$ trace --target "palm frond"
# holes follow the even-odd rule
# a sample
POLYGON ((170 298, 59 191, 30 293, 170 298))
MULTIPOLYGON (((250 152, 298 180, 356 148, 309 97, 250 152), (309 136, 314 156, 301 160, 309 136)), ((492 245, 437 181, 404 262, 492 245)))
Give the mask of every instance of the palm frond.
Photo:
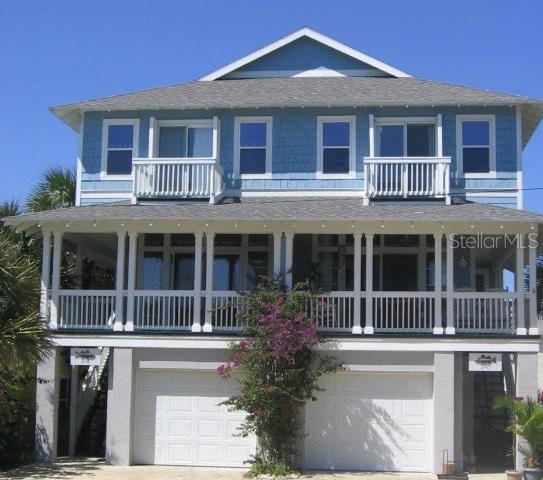
POLYGON ((75 201, 75 185, 76 177, 72 170, 58 167, 50 169, 44 173, 41 180, 33 189, 26 202, 26 210, 30 212, 37 212, 73 206, 75 201))

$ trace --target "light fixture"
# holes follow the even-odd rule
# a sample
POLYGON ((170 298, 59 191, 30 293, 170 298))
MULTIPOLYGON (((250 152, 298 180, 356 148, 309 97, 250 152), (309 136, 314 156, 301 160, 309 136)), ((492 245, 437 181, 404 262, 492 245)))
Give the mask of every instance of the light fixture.
POLYGON ((505 227, 502 225, 501 224, 499 228, 502 229, 505 227))
POLYGON ((471 230, 472 229, 474 229, 474 225, 472 222, 470 225, 471 230))
POLYGON ((411 221, 410 224, 410 228, 414 228, 415 226, 413 221, 411 221))
POLYGON ((41 228, 41 224, 37 224, 37 228, 41 228))
POLYGON ((177 223, 177 227, 181 227, 181 223, 177 223))
POLYGON ((121 227, 124 227, 125 225, 125 223, 121 223, 121 227))
POLYGON ((325 224, 321 224, 321 228, 325 229, 323 228, 325 228, 325 224))
POLYGON ((532 230, 536 229, 535 228, 534 224, 530 224, 530 229, 532 230))
POLYGON ((441 229, 445 229, 445 226, 442 222, 441 227, 441 229))
POLYGON ((97 227, 97 222, 98 221, 94 220, 93 225, 93 227, 97 227))
POLYGON ((153 225, 153 224, 151 221, 149 224, 149 227, 152 227, 153 225))
POLYGON ((263 228, 266 228, 268 226, 265 224, 263 224, 263 228))
POLYGON ((70 226, 69 222, 65 224, 65 227, 68 228, 70 226))
POLYGON ((385 225, 383 221, 380 226, 381 228, 385 228, 385 225))
POLYGON ((206 222, 205 227, 209 227, 209 223, 207 223, 206 222))
POLYGON ((234 226, 236 228, 238 228, 238 223, 235 223, 234 226))

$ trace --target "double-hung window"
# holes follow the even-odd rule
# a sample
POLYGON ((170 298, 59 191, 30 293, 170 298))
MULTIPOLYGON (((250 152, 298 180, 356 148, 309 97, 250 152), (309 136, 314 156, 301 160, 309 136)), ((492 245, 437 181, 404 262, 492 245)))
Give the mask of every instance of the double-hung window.
POLYGON ((173 121, 158 121, 158 140, 156 149, 158 158, 211 158, 213 155, 213 125, 211 120, 173 121))
POLYGON ((130 177, 132 172, 132 159, 137 156, 138 120, 104 120, 102 138, 103 138, 102 153, 102 176, 119 178, 126 177, 130 177))
POLYGON ((465 175, 470 176, 491 176, 495 174, 495 120, 493 115, 457 115, 457 158, 459 171, 465 175))
POLYGON ((272 117, 236 117, 235 122, 235 144, 234 173, 243 178, 267 178, 271 177, 272 169, 272 117))
POLYGON ((436 130, 435 119, 431 118, 407 118, 403 119, 391 118, 377 118, 375 121, 375 157, 436 157, 436 130))
POLYGON ((355 160, 356 156, 355 137, 355 116, 336 117, 328 116, 321 116, 317 118, 317 176, 320 178, 328 178, 332 177, 341 178, 354 178, 355 174, 355 160))

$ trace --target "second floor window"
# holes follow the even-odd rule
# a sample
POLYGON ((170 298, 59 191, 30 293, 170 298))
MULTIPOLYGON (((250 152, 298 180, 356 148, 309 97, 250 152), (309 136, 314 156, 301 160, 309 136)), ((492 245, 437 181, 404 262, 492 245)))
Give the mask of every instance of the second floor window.
POLYGON ((201 125, 177 124, 159 124, 158 149, 158 158, 209 158, 213 156, 213 129, 211 125, 207 126, 203 121, 201 125))
POLYGON ((494 117, 490 115, 462 115, 457 117, 457 157, 459 169, 465 174, 470 174, 477 175, 484 174, 488 175, 495 170, 494 145, 494 117))
POLYGON ((138 122, 134 120, 105 120, 103 128, 103 166, 102 170, 106 175, 117 176, 126 176, 131 175, 132 169, 132 161, 133 157, 137 156, 137 138, 138 122))
POLYGON ((235 149, 235 173, 242 176, 249 177, 253 177, 266 176, 271 174, 271 128, 272 122, 271 117, 237 117, 235 125, 235 140, 236 144, 235 149))
POLYGON ((375 148, 377 157, 432 157, 436 156, 436 132, 435 123, 426 120, 410 119, 401 120, 395 119, 376 119, 375 132, 375 148))
POLYGON ((323 177, 332 176, 352 176, 355 172, 355 118, 351 116, 346 117, 318 117, 318 131, 317 135, 318 145, 318 175, 323 177))

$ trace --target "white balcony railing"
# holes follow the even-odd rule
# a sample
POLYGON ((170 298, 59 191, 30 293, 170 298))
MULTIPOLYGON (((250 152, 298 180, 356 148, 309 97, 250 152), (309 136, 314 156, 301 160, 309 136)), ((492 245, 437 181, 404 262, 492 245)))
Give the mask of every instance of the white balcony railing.
POLYGON ((222 180, 223 170, 215 159, 202 159, 172 158, 165 159, 153 158, 151 159, 137 159, 133 160, 134 170, 134 194, 136 198, 151 199, 172 198, 209 198, 219 194, 222 190, 222 180))
POLYGON ((112 328, 116 306, 116 292, 113 290, 60 290, 58 298, 58 328, 77 329, 108 329, 112 328))
POLYGON ((517 325, 517 309, 518 299, 516 293, 506 292, 455 292, 453 295, 453 301, 454 305, 453 309, 454 323, 456 331, 466 333, 515 333, 517 325))
POLYGON ((164 290, 141 290, 134 292, 134 325, 135 329, 151 330, 155 329, 164 330, 190 330, 193 322, 194 296, 194 291, 164 290))
MULTIPOLYGON (((372 325, 376 333, 432 333, 435 327, 443 327, 448 321, 448 312, 456 333, 483 334, 514 334, 519 326, 518 309, 519 295, 514 292, 453 292, 452 297, 452 309, 449 313, 446 307, 447 293, 425 292, 374 291, 370 293, 360 291, 360 325, 372 325), (371 301, 371 308, 367 310, 363 305, 371 301), (370 321, 364 316, 367 311, 371 312, 370 321)), ((133 325, 135 330, 190 331, 194 324, 209 324, 212 331, 238 332, 243 328, 238 315, 240 307, 240 294, 234 291, 212 291, 210 311, 205 311, 205 292, 201 292, 200 311, 195 311, 195 292, 175 290, 135 290, 133 294, 133 325)), ((58 294, 58 329, 94 329, 109 330, 121 319, 116 318, 116 290, 60 290, 58 294)), ((355 325, 356 297, 353 291, 335 291, 319 295, 311 300, 307 311, 321 332, 352 332, 355 325)), ((125 311, 130 298, 127 292, 123 292, 125 311)), ((122 329, 122 325, 115 325, 117 329, 122 329)), ((50 308, 51 313, 57 309, 50 308)))
POLYGON ((366 198, 405 198, 409 197, 420 198, 446 198, 449 194, 450 177, 449 170, 451 160, 450 157, 364 157, 365 193, 366 198))
POLYGON ((374 291, 371 295, 373 306, 372 310, 373 314, 373 325, 376 332, 413 332, 428 333, 433 331, 435 315, 435 292, 378 292, 374 291))
POLYGON ((309 316, 316 322, 317 326, 320 331, 342 331, 347 332, 352 330, 354 322, 354 292, 348 291, 336 291, 321 295, 311 300, 309 308, 309 316))

